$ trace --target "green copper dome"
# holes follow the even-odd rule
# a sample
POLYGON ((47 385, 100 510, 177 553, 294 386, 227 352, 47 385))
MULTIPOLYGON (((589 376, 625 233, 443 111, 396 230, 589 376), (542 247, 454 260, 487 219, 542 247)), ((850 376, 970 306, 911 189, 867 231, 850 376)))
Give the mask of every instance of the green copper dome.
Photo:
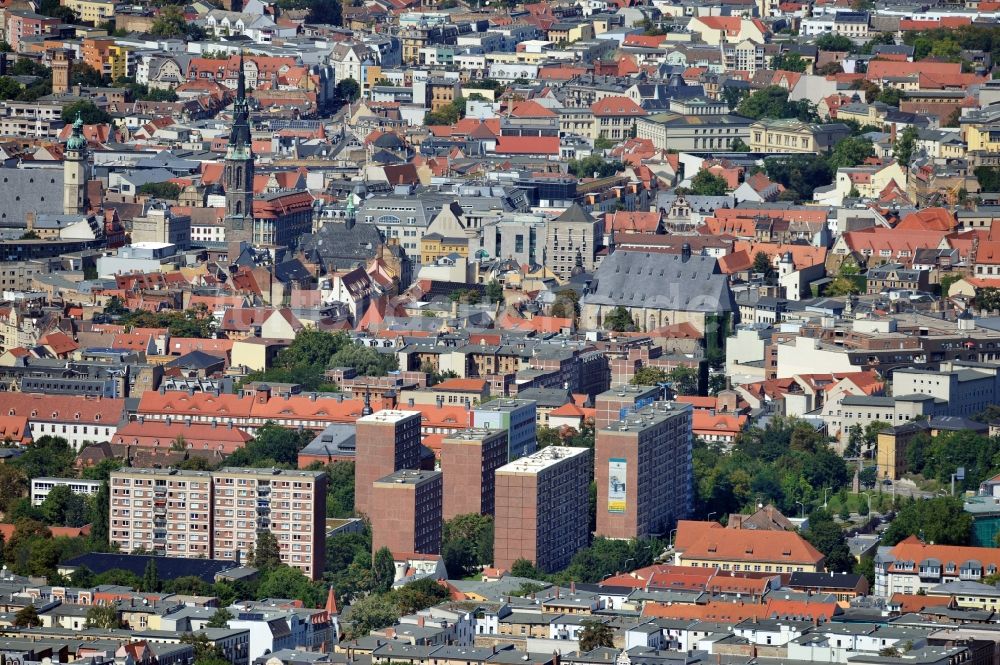
POLYGON ((73 127, 72 134, 65 145, 68 150, 77 150, 77 151, 85 149, 87 145, 86 139, 82 136, 83 123, 81 115, 78 114, 78 116, 72 127, 73 127))

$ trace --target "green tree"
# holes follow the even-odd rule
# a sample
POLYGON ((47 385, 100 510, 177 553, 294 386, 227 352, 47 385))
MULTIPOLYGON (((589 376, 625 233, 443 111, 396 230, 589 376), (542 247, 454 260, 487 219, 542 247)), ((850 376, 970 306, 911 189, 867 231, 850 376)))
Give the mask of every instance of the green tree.
POLYGON ((874 561, 872 557, 868 556, 861 558, 855 565, 853 572, 856 574, 863 575, 868 581, 870 588, 874 589, 875 583, 875 576, 874 561))
POLYGON ((558 581, 565 582, 572 580, 585 583, 596 583, 608 575, 644 567, 652 564, 655 556, 662 550, 663 544, 658 540, 639 539, 630 541, 604 538, 595 538, 590 546, 576 553, 567 569, 560 576, 558 581))
POLYGON ((724 196, 729 190, 729 186, 727 182, 724 178, 715 175, 705 169, 702 169, 692 178, 690 190, 693 194, 704 196, 724 196))
POLYGON ((15 465, 11 464, 0 464, 0 510, 7 511, 10 505, 16 500, 26 496, 30 485, 28 478, 22 469, 15 465))
POLYGON ((223 628, 228 627, 228 622, 234 618, 234 616, 230 611, 223 607, 216 610, 206 625, 212 628, 223 628))
POLYGON ((386 547, 382 547, 374 553, 372 567, 372 575, 373 579, 372 590, 378 593, 383 593, 389 591, 392 587, 395 577, 395 569, 394 560, 391 551, 386 547))
POLYGON ((336 99, 346 102, 353 102, 358 100, 361 95, 361 88, 357 81, 350 77, 341 80, 336 85, 334 91, 334 95, 336 99))
POLYGON ((775 271, 770 257, 764 251, 760 251, 755 254, 752 266, 751 268, 752 272, 763 274, 767 278, 772 277, 775 271))
POLYGON ((320 604, 325 597, 324 591, 297 569, 284 565, 277 565, 266 568, 256 592, 257 598, 290 598, 300 600, 307 607, 315 607, 320 604))
POLYGON ((330 367, 349 367, 355 369, 360 376, 385 376, 389 372, 398 370, 398 360, 395 354, 381 353, 370 347, 352 343, 341 349, 330 358, 330 367))
POLYGON ((570 288, 566 288, 556 292, 556 300, 552 307, 550 312, 551 316, 564 318, 575 319, 579 312, 579 293, 575 290, 570 288))
POLYGON ((259 570, 262 574, 274 570, 282 565, 280 553, 280 547, 274 534, 270 530, 265 530, 257 533, 257 541, 252 554, 248 561, 250 565, 259 570))
POLYGON ((73 493, 67 485, 60 485, 52 488, 40 507, 42 515, 47 523, 52 525, 78 527, 84 526, 89 520, 86 500, 81 496, 73 493))
POLYGON ((580 631, 579 638, 580 653, 585 653, 597 648, 614 648, 614 631, 608 624, 597 621, 589 621, 584 624, 584 628, 580 631))
POLYGON ((904 168, 908 168, 916 148, 917 130, 912 125, 906 127, 898 136, 893 148, 894 156, 897 162, 904 168))
POLYGON ((30 628, 42 626, 42 622, 36 608, 32 603, 18 610, 15 614, 13 623, 14 627, 21 628, 30 628))
POLYGON ((123 465, 123 460, 116 458, 106 458, 91 466, 85 467, 81 472, 81 477, 92 480, 109 481, 111 472, 120 469, 123 465))
POLYGON ((460 96, 451 102, 441 107, 436 110, 425 113, 424 122, 425 125, 450 125, 456 123, 465 116, 465 99, 460 96))
POLYGON ((764 118, 777 119, 794 118, 804 121, 813 121, 817 119, 815 111, 808 102, 804 100, 793 102, 788 101, 789 91, 779 86, 771 86, 754 92, 742 100, 737 107, 737 114, 756 119, 764 118))
POLYGON ((835 171, 840 168, 857 166, 875 154, 874 147, 871 141, 858 137, 849 137, 838 142, 827 160, 830 170, 835 171))
POLYGON ((558 430, 551 428, 542 426, 537 428, 536 439, 537 448, 539 449, 551 446, 558 446, 564 444, 558 430))
POLYGON ((440 584, 435 580, 427 578, 406 584, 388 595, 395 601, 398 616, 412 614, 437 604, 448 599, 450 595, 446 587, 440 584))
POLYGON ((392 625, 399 616, 396 605, 388 594, 373 594, 356 600, 351 606, 350 625, 347 631, 348 638, 355 639, 368 635, 371 631, 381 629, 392 625))
POLYGON ((188 632, 181 635, 179 639, 179 643, 191 645, 194 651, 195 663, 202 663, 208 661, 214 661, 218 659, 225 659, 225 655, 221 648, 212 642, 204 632, 193 633, 188 632))
POLYGON ((523 558, 519 558, 512 563, 510 571, 511 575, 515 577, 521 577, 531 579, 544 579, 545 575, 535 567, 531 561, 523 558))
POLYGON ((816 39, 816 46, 819 50, 844 52, 853 50, 854 46, 853 42, 846 36, 830 34, 825 34, 816 39))
POLYGON ((964 545, 968 543, 972 526, 972 516, 964 511, 961 500, 951 497, 938 497, 930 499, 908 502, 899 511, 883 535, 882 543, 891 546, 912 535, 916 535, 924 541, 942 545, 964 545))
POLYGON ((979 166, 974 169, 974 174, 980 186, 980 189, 985 192, 996 192, 1000 191, 1000 167, 988 166, 979 166))
POLYGON ((988 287, 977 290, 974 300, 977 307, 983 310, 991 311, 1000 309, 1000 289, 992 287, 988 287))
POLYGON ((676 395, 694 395, 698 393, 698 372, 694 368, 679 365, 670 370, 668 374, 668 378, 673 384, 673 389, 676 395))
POLYGON ((122 627, 117 607, 114 605, 95 605, 88 608, 85 616, 86 628, 114 629, 122 627))
POLYGON ((594 177, 603 178, 615 175, 624 170, 624 165, 619 161, 608 161, 597 155, 592 155, 579 160, 572 159, 567 162, 567 171, 579 178, 587 178, 594 177))
POLYGON ((355 498, 355 462, 335 462, 324 467, 329 478, 328 482, 327 503, 327 518, 346 518, 354 516, 355 498))
POLYGON ((146 565, 142 579, 140 590, 146 592, 157 592, 160 588, 160 581, 156 562, 151 558, 146 565))
POLYGON ((453 579, 460 579, 472 574, 478 569, 475 545, 470 541, 464 538, 453 538, 442 543, 441 554, 449 577, 453 579))
POLYGON ((156 182, 144 183, 137 188, 137 193, 141 195, 145 195, 160 199, 171 200, 177 200, 182 191, 181 186, 172 182, 166 181, 164 182, 156 182))
POLYGON ((735 111, 743 99, 747 97, 750 93, 749 88, 738 87, 731 85, 724 85, 722 89, 722 98, 726 103, 730 111, 735 111))
POLYGON ((881 90, 876 97, 876 101, 892 106, 899 107, 902 97, 902 91, 897 88, 890 88, 888 87, 881 90))
POLYGON ((70 80, 70 85, 78 85, 86 87, 97 87, 107 85, 108 82, 102 74, 93 67, 86 63, 74 63, 71 73, 70 80))
POLYGON ((666 371, 658 367, 650 366, 643 366, 636 370, 631 381, 633 385, 655 386, 670 380, 669 375, 666 371))
POLYGON ((367 523, 361 533, 338 534, 327 539, 326 548, 326 561, 324 581, 335 588, 340 599, 344 602, 349 601, 361 592, 370 590, 373 586, 371 530, 367 523))
POLYGON ((861 275, 856 263, 852 261, 844 261, 841 265, 836 276, 828 286, 825 293, 829 296, 841 296, 861 293, 864 289, 865 283, 865 278, 861 275))
POLYGON ((313 433, 303 430, 297 430, 280 426, 268 421, 257 430, 254 437, 246 446, 231 453, 226 461, 228 465, 242 467, 267 467, 279 465, 291 468, 297 466, 298 454, 314 437, 313 433))
POLYGON ((94 550, 105 551, 109 546, 109 523, 110 497, 109 483, 106 479, 99 488, 94 498, 93 507, 94 507, 90 538, 94 550))
POLYGON ((738 138, 733 139, 730 145, 729 150, 732 152, 750 152, 750 148, 741 138, 737 137, 738 138))
POLYGON ((150 29, 150 34, 161 37, 181 37, 189 33, 189 25, 183 14, 181 8, 171 5, 162 8, 159 14, 153 23, 150 29))
POLYGON ((11 463, 18 468, 29 478, 46 477, 56 477, 67 478, 76 476, 75 463, 76 454, 65 438, 46 435, 34 440, 33 444, 27 448, 25 452, 11 463))
POLYGON ((490 565, 493 559, 494 524, 492 516, 473 513, 453 517, 444 524, 442 540, 442 553, 451 576, 463 577, 477 571, 480 567, 490 565), (449 555, 451 559, 449 566, 449 555))
POLYGON ((489 302, 498 303, 504 301, 504 293, 503 286, 498 281, 494 279, 486 285, 486 296, 489 302))
POLYGON ((62 112, 62 118, 64 122, 69 123, 75 122, 78 117, 81 118, 84 124, 108 124, 112 122, 111 116, 91 101, 87 100, 80 100, 71 103, 63 107, 62 112))
POLYGON ((24 86, 14 78, 4 76, 0 78, 0 100, 16 100, 24 89, 24 86))
POLYGON ((799 54, 786 52, 774 57, 771 64, 771 70, 777 70, 803 73, 808 69, 808 64, 799 54))
POLYGON ((599 136, 598 138, 594 139, 594 149, 600 151, 609 150, 613 148, 616 143, 610 139, 603 136, 599 136))
POLYGON ((769 179, 782 185, 789 191, 795 200, 811 199, 813 190, 828 185, 833 181, 834 173, 825 159, 819 159, 814 155, 790 155, 786 157, 773 157, 765 159, 765 170, 769 179))
POLYGON ((833 520, 831 515, 823 510, 816 510, 809 517, 809 529, 803 534, 805 539, 809 542, 826 557, 825 567, 832 572, 851 572, 854 567, 855 560, 848 547, 844 531, 833 520))
POLYGON ((637 328, 629 312, 623 306, 617 306, 608 313, 604 318, 603 324, 605 329, 617 332, 635 331, 637 328))
POLYGON ((194 575, 184 575, 186 576, 177 577, 170 580, 163 584, 162 591, 170 593, 184 595, 213 595, 213 585, 206 582, 194 575))

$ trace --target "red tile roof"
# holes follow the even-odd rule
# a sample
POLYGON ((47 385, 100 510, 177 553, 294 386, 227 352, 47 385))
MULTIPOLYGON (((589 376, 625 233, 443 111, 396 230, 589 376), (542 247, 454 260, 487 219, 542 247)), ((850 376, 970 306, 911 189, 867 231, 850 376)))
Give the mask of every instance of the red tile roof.
POLYGON ((434 390, 452 391, 461 392, 482 392, 489 382, 483 379, 474 379, 452 378, 443 381, 431 387, 434 390))
POLYGON ((196 423, 188 424, 181 421, 174 421, 170 423, 147 420, 141 423, 137 421, 130 422, 118 429, 111 442, 115 444, 145 447, 169 448, 181 437, 189 449, 218 451, 227 454, 245 446, 252 437, 242 429, 196 423))
POLYGON ((932 207, 919 210, 906 215, 894 228, 901 229, 924 230, 933 231, 953 231, 957 225, 956 217, 946 209, 938 207, 932 207))
POLYGON ((527 100, 517 104, 510 110, 509 114, 511 117, 524 118, 549 118, 556 117, 557 114, 551 110, 532 100, 527 100))
POLYGON ((494 153, 501 154, 524 155, 548 155, 555 156, 559 154, 560 142, 558 137, 505 136, 504 136, 499 136, 494 153))
POLYGON ((125 403, 123 399, 67 395, 54 395, 30 393, 9 392, 5 394, 0 412, 10 416, 19 416, 26 417, 31 421, 91 424, 116 425, 123 417, 125 403))
POLYGON ((888 567, 889 572, 899 572, 917 574, 916 570, 921 562, 928 559, 936 559, 944 569, 953 564, 956 573, 966 562, 975 561, 982 565, 985 570, 991 566, 1000 570, 1000 549, 996 548, 925 544, 915 536, 911 536, 892 547, 888 554, 896 560, 888 567), (912 569, 907 569, 907 563, 915 564, 912 569))
POLYGON ((647 112, 630 98, 623 96, 609 96, 595 102, 591 105, 591 112, 596 116, 618 116, 635 117, 647 115, 647 112))
POLYGON ((961 63, 929 62, 930 61, 907 62, 889 61, 876 59, 869 62, 866 78, 870 81, 878 80, 888 77, 898 77, 911 75, 928 74, 934 76, 949 76, 962 74, 961 63))
MULTIPOLYGON (((795 532, 740 530, 727 529, 724 533, 709 529, 700 528, 700 535, 687 544, 682 553, 683 559, 717 561, 744 561, 748 562, 765 561, 783 565, 793 565, 822 566, 824 555, 795 532)), ((691 529, 692 522, 680 522, 678 526, 678 540, 684 531, 691 529)))

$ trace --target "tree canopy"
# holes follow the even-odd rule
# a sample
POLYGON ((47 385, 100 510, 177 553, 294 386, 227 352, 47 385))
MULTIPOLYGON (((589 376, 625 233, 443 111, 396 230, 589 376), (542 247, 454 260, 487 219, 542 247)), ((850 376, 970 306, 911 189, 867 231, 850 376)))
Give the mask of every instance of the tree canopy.
POLYGON ((637 328, 629 312, 623 306, 617 306, 606 315, 603 322, 605 329, 617 332, 635 331, 637 328))
POLYGON ((444 523, 441 552, 450 577, 458 579, 477 572, 484 566, 492 565, 493 557, 493 548, 494 528, 492 515, 473 514, 459 515, 444 523))
POLYGON ((693 456, 696 493, 695 515, 720 514, 755 510, 758 502, 774 504, 785 512, 798 510, 796 502, 815 505, 822 501, 823 488, 839 489, 847 486, 851 478, 845 460, 830 447, 827 437, 805 422, 792 418, 777 418, 770 420, 765 428, 753 428, 740 434, 734 444, 728 449, 696 439, 693 456))
POLYGON ((728 182, 720 176, 716 175, 705 169, 701 169, 691 180, 690 193, 703 196, 724 196, 729 190, 728 182))
POLYGON ((590 178, 596 176, 600 178, 612 176, 624 170, 624 165, 619 161, 609 161, 598 155, 592 155, 578 160, 572 159, 567 162, 567 170, 572 174, 579 178, 590 178))
POLYGON ((894 545, 913 534, 925 542, 943 545, 968 545, 972 527, 972 516, 964 511, 961 499, 950 497, 935 497, 937 498, 919 500, 909 499, 897 513, 882 536, 882 544, 889 546, 894 545))
POLYGON ((804 100, 789 102, 789 91, 779 86, 771 86, 754 92, 740 101, 736 110, 738 114, 755 119, 767 118, 772 119, 796 119, 809 122, 817 120, 816 111, 808 101, 804 100))
POLYGON ((324 377, 325 370, 335 367, 351 367, 361 375, 372 376, 383 376, 399 367, 396 355, 380 353, 369 347, 356 344, 343 332, 334 333, 312 330, 306 330, 298 333, 294 341, 277 355, 272 367, 262 372, 254 372, 247 376, 243 383, 258 381, 299 383, 304 390, 326 392, 338 390, 337 386, 324 377))
POLYGON ((808 63, 799 54, 787 52, 777 55, 772 59, 771 68, 773 70, 787 71, 803 73, 808 69, 808 63))
POLYGON ((63 107, 62 112, 62 118, 64 122, 69 123, 75 122, 79 116, 85 124, 105 124, 113 122, 111 116, 91 101, 87 100, 81 100, 71 103, 63 107))
POLYGON ((261 467, 282 466, 293 469, 297 464, 298 454, 315 436, 311 431, 287 428, 269 422, 257 429, 253 439, 242 448, 236 450, 227 457, 226 464, 231 466, 246 467, 261 467))

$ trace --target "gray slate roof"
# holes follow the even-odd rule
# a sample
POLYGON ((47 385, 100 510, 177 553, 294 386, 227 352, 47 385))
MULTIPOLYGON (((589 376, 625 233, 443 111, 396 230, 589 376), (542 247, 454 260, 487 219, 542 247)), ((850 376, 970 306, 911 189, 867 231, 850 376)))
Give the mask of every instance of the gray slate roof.
POLYGON ((0 169, 0 191, 4 192, 0 198, 3 204, 0 208, 0 228, 25 228, 26 224, 25 220, 28 213, 43 214, 63 214, 63 169, 0 169))
POLYGON ((719 272, 717 261, 714 257, 692 255, 686 259, 680 255, 634 251, 617 251, 604 260, 594 276, 590 291, 582 300, 583 305, 601 305, 711 313, 718 312, 729 312, 735 309, 732 295, 725 275, 719 272))

